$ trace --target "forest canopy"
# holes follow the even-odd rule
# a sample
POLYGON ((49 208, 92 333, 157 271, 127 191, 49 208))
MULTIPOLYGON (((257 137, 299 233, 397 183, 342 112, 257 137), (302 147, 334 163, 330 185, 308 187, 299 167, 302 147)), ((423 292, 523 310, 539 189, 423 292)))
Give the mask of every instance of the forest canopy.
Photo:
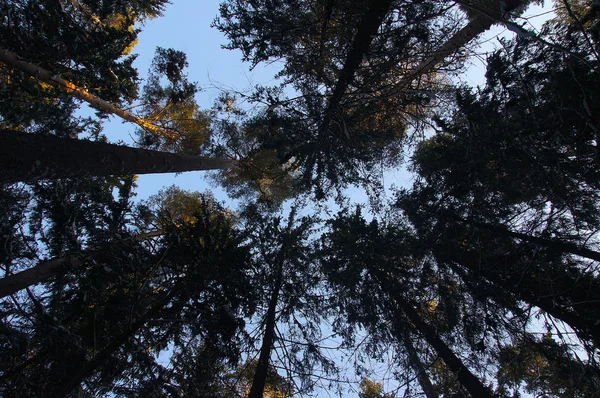
POLYGON ((167 18, 180 1, 152 0, 0 0, 0 395, 7 397, 301 397, 345 396, 365 398, 600 397, 600 4, 585 0, 528 1, 516 0, 220 0, 211 27, 222 37, 222 53, 234 52, 248 71, 277 64, 275 76, 244 91, 214 86, 213 104, 201 100, 204 86, 191 78, 202 37, 185 51, 156 45, 154 54, 136 54, 138 43, 154 21, 167 18), (198 172, 194 190, 172 184, 153 188, 153 195, 138 196, 142 174, 198 172), (486 72, 480 85, 469 84, 469 69, 478 58, 486 72), (529 10, 542 8, 546 20, 537 30, 530 22, 529 10), (123 121, 132 133, 115 139, 111 120, 123 121), (391 186, 389 179, 401 172, 408 176, 400 186, 391 186), (504 33, 482 46, 491 28, 504 33), (148 58, 148 71, 138 70, 138 57, 148 58))

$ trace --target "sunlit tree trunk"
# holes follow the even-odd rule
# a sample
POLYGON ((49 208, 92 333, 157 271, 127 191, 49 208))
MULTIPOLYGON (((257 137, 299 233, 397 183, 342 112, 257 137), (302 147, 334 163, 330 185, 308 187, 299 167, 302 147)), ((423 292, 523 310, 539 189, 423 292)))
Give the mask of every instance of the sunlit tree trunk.
POLYGON ((95 108, 100 110, 120 117, 125 120, 136 124, 146 130, 163 135, 171 139, 177 139, 179 135, 168 131, 144 119, 138 117, 102 99, 95 96, 84 89, 39 66, 21 59, 18 55, 6 49, 0 47, 0 61, 12 68, 26 73, 43 82, 74 96, 79 99, 88 103, 95 108))
POLYGON ((0 130, 0 182, 33 181, 43 179, 96 176, 166 173, 230 168, 236 163, 232 160, 201 157, 134 148, 84 140, 68 139, 36 134, 30 134, 9 130, 0 130))
MULTIPOLYGON (((487 30, 491 28, 493 24, 499 22, 490 15, 478 14, 471 19, 468 24, 456 33, 437 50, 420 63, 403 78, 386 97, 392 97, 401 94, 412 82, 421 76, 430 72, 434 67, 466 45, 472 40, 487 30)), ((504 7, 504 14, 512 11, 522 4, 523 0, 508 0, 497 3, 502 3, 504 7)), ((460 4, 464 2, 460 1, 456 2, 460 4)))

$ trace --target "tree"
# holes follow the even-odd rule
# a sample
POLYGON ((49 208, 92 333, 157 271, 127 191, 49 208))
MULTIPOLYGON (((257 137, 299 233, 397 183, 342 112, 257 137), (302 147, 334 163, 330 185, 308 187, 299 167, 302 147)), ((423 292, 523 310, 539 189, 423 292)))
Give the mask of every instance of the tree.
POLYGON ((409 118, 425 115, 433 91, 407 90, 405 96, 390 99, 380 98, 379 94, 398 80, 398 76, 425 53, 433 50, 435 41, 446 36, 454 25, 437 23, 448 16, 443 6, 437 2, 406 3, 401 1, 355 2, 329 2, 319 7, 311 7, 310 2, 299 1, 284 5, 269 1, 251 2, 238 0, 222 3, 221 16, 214 24, 231 39, 228 47, 241 49, 245 58, 254 64, 271 59, 284 59, 284 66, 281 73, 300 95, 292 99, 285 98, 283 88, 261 88, 251 98, 267 105, 267 110, 246 124, 247 139, 258 144, 259 151, 275 151, 278 166, 295 171, 302 178, 297 180, 297 188, 315 192, 320 199, 331 187, 340 189, 350 184, 366 183, 382 164, 396 165, 401 158, 400 143, 406 132, 409 118))
MULTIPOLYGON (((4 375, 3 390, 19 391, 26 395, 37 395, 37 389, 61 396, 80 388, 94 394, 115 393, 128 395, 133 391, 140 391, 150 383, 157 390, 173 391, 181 380, 171 376, 162 365, 157 364, 155 354, 172 344, 176 363, 181 355, 190 355, 191 347, 202 347, 212 354, 216 363, 224 362, 237 363, 239 352, 236 345, 237 336, 244 324, 241 316, 252 312, 252 295, 243 295, 251 291, 247 278, 249 262, 248 250, 235 226, 235 219, 208 195, 202 195, 192 222, 169 226, 161 237, 158 248, 151 252, 138 239, 121 237, 105 243, 90 260, 91 266, 81 267, 53 282, 43 299, 44 307, 37 324, 28 326, 33 332, 28 353, 34 353, 35 362, 14 354, 6 357, 17 359, 11 369, 21 369, 4 375)), ((11 354, 14 349, 9 346, 2 349, 11 354)), ((198 384, 211 381, 197 379, 198 384)))
POLYGON ((256 360, 256 367, 248 394, 249 398, 263 396, 271 369, 283 368, 286 372, 286 377, 292 385, 292 391, 300 393, 312 391, 319 372, 326 374, 334 373, 336 369, 329 358, 322 353, 317 342, 323 337, 319 326, 326 313, 325 303, 319 291, 321 284, 321 277, 316 273, 315 252, 311 237, 314 232, 316 220, 310 217, 296 218, 296 208, 292 209, 286 221, 263 206, 249 205, 242 214, 251 244, 255 249, 255 265, 254 284, 258 287, 263 309, 258 312, 258 335, 262 337, 258 356, 256 360))
POLYGON ((1 2, 2 15, 11 15, 0 23, 0 29, 3 39, 3 60, 0 69, 3 78, 0 84, 3 96, 0 105, 2 113, 2 128, 57 134, 64 137, 87 130, 96 123, 89 118, 79 118, 73 112, 77 107, 72 96, 57 88, 42 82, 22 71, 14 69, 6 63, 11 61, 20 62, 15 54, 40 68, 52 71, 51 77, 67 81, 78 87, 84 87, 100 100, 107 101, 116 106, 130 102, 137 97, 137 72, 132 66, 135 56, 129 54, 139 32, 134 25, 147 19, 160 15, 166 3, 162 0, 155 0, 147 2, 111 0, 91 5, 73 1, 62 1, 51 4, 39 4, 24 0, 1 2))
POLYGON ((39 179, 112 175, 125 175, 151 173, 167 173, 198 170, 209 170, 230 167, 235 163, 227 159, 217 159, 134 148, 99 142, 21 133, 16 131, 0 130, 0 139, 4 153, 0 182, 34 181, 39 179))
POLYGON ((72 83, 49 71, 31 63, 23 60, 16 54, 4 49, 0 48, 0 60, 5 64, 28 74, 29 75, 38 79, 42 82, 57 88, 80 99, 88 103, 94 107, 104 112, 114 114, 127 121, 137 124, 143 128, 153 131, 161 131, 158 127, 151 123, 117 107, 106 101, 91 94, 86 90, 77 86, 72 83))
POLYGON ((200 112, 194 98, 197 91, 195 84, 189 83, 182 71, 188 65, 184 53, 170 49, 163 49, 159 47, 141 100, 147 117, 139 117, 112 104, 92 94, 84 88, 79 87, 55 74, 36 65, 20 59, 18 55, 0 47, 0 61, 13 68, 20 70, 45 83, 90 104, 101 112, 116 115, 127 121, 134 123, 143 129, 144 133, 140 133, 147 143, 156 142, 164 142, 158 145, 165 149, 173 149, 177 152, 191 152, 197 154, 202 144, 207 141, 209 121, 207 115, 200 112), (166 75, 171 87, 162 88, 160 82, 161 75, 166 75))
MULTIPOLYGON (((426 274, 419 275, 418 252, 412 244, 410 234, 398 224, 380 227, 377 220, 367 224, 358 210, 354 214, 340 213, 337 218, 330 221, 330 227, 325 240, 323 260, 324 270, 338 295, 343 297, 344 308, 349 322, 363 324, 371 333, 388 334, 400 344, 411 334, 421 335, 427 343, 442 360, 460 382, 461 386, 473 396, 492 396, 490 391, 441 338, 441 334, 456 327, 458 322, 447 319, 440 319, 439 330, 429 322, 426 304, 419 306, 414 299, 432 303, 441 301, 447 312, 440 317, 451 313, 453 305, 449 296, 438 296, 427 301, 424 297, 431 297, 429 292, 418 290, 418 279, 430 277, 426 274)), ((436 394, 422 374, 421 387, 429 394, 436 394)), ((432 312, 436 313, 437 304, 432 304, 432 312)))
MULTIPOLYGON (((590 300, 595 300, 592 290, 584 290, 584 286, 595 286, 598 282, 589 260, 598 260, 596 250, 584 242, 593 242, 598 224, 596 211, 598 186, 595 170, 596 159, 594 143, 598 112, 587 103, 595 97, 599 81, 590 67, 597 63, 593 55, 584 54, 589 45, 581 33, 573 32, 562 39, 568 54, 544 43, 531 43, 525 48, 526 39, 504 44, 504 48, 490 57, 486 87, 476 94, 464 89, 457 92, 457 113, 439 120, 441 132, 419 146, 414 158, 414 168, 421 176, 411 191, 400 191, 398 206, 406 213, 424 241, 428 242, 437 261, 449 267, 465 267, 468 271, 467 278, 483 277, 508 294, 535 306, 570 325, 584 342, 598 342, 598 331, 593 322, 597 313, 590 300)), ((552 25, 547 34, 559 34, 565 26, 552 25)))
POLYGON ((497 377, 500 393, 508 392, 517 385, 523 382, 526 384, 526 391, 530 393, 550 394, 556 396, 588 396, 592 397, 596 395, 600 384, 600 380, 596 371, 575 358, 568 347, 564 344, 558 344, 550 335, 546 334, 537 339, 532 336, 525 336, 519 341, 505 347, 499 352, 500 366, 497 377))

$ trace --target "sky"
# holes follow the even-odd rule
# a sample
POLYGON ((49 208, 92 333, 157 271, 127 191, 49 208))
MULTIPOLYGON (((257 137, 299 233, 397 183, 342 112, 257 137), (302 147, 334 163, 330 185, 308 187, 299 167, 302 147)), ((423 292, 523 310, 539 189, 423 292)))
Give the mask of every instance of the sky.
MULTIPOLYGON (((220 32, 210 27, 211 23, 218 14, 218 7, 220 0, 172 0, 172 4, 168 6, 163 16, 146 22, 139 37, 139 42, 133 52, 139 55, 134 65, 138 68, 141 78, 145 76, 155 51, 156 47, 171 48, 187 53, 189 66, 187 70, 190 81, 195 81, 202 90, 198 95, 199 103, 202 108, 210 108, 217 97, 220 89, 234 90, 244 92, 258 84, 268 85, 278 83, 273 77, 277 71, 277 65, 259 66, 253 71, 249 71, 249 65, 241 62, 241 52, 221 49, 226 40, 220 32)), ((138 199, 144 199, 163 188, 174 184, 183 189, 213 192, 216 198, 231 205, 231 201, 222 190, 204 181, 205 172, 186 172, 179 175, 169 174, 140 175, 137 190, 138 199)), ((510 37, 514 34, 501 27, 495 27, 480 38, 483 45, 477 52, 478 56, 473 58, 467 71, 460 79, 467 84, 474 86, 483 84, 485 71, 485 53, 490 51, 498 44, 497 39, 499 35, 510 37)), ((108 136, 110 141, 123 141, 127 144, 131 144, 136 126, 113 117, 104 125, 104 133, 108 136)), ((522 20, 517 22, 526 23, 525 27, 532 30, 539 29, 544 20, 548 18, 547 10, 537 6, 531 8, 526 12, 527 16, 541 15, 528 21, 522 20)), ((403 170, 384 174, 385 185, 408 186, 413 178, 403 170)), ((352 190, 354 201, 366 202, 366 196, 359 190, 352 190)), ((392 385, 387 385, 386 390, 390 391, 392 385)), ((324 392, 322 396, 330 396, 324 392)))

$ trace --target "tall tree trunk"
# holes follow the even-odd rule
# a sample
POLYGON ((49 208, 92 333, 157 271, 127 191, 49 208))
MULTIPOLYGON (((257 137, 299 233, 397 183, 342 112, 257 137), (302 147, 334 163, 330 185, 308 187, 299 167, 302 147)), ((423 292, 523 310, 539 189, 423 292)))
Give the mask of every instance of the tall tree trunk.
POLYGON ((202 170, 222 169, 232 167, 236 162, 232 160, 201 157, 120 146, 112 144, 83 140, 62 138, 37 134, 28 134, 11 130, 0 129, 0 184, 21 181, 32 181, 43 179, 96 176, 167 173, 202 170))
POLYGON ((21 59, 18 55, 6 49, 0 47, 0 61, 13 68, 26 73, 34 77, 43 82, 59 89, 74 96, 79 99, 84 101, 99 110, 116 115, 127 121, 134 123, 146 130, 163 135, 171 139, 176 139, 179 137, 176 133, 170 132, 144 119, 138 117, 104 100, 95 96, 84 89, 39 66, 21 59))
MULTIPOLYGON (((480 380, 476 377, 441 339, 435 329, 431 326, 427 324, 415 310, 413 305, 398 294, 398 290, 388 279, 387 275, 381 270, 371 267, 371 270, 377 279, 392 297, 400 309, 412 323, 416 330, 421 333, 427 342, 439 355, 447 366, 457 377, 462 386, 474 397, 481 398, 494 398, 489 389, 482 384, 480 380)), ((398 320, 404 317, 395 309, 395 318, 398 320)))
POLYGON ((402 338, 403 344, 407 351, 410 365, 415 372, 420 385, 427 398, 439 398, 439 396, 434 389, 430 379, 422 362, 413 344, 409 334, 404 328, 400 332, 402 338))
POLYGON ((423 321, 411 304, 406 301, 397 293, 394 298, 400 308, 410 320, 418 331, 424 336, 428 344, 432 346, 444 361, 449 368, 457 377, 462 386, 474 397, 483 398, 494 398, 490 391, 481 382, 464 364, 453 352, 439 337, 435 329, 423 321))
POLYGON ((44 261, 33 267, 15 274, 0 279, 0 298, 6 297, 30 286, 47 280, 59 273, 65 272, 68 268, 81 265, 82 258, 78 256, 65 256, 44 261))
POLYGON ((271 353, 275 337, 276 313, 276 309, 283 279, 283 264, 281 261, 278 271, 274 288, 269 301, 266 317, 265 331, 262 343, 258 362, 249 394, 247 398, 262 398, 264 393, 268 372, 271 353))
MULTIPOLYGON (((447 57, 455 53, 479 35, 491 28, 492 25, 498 21, 487 15, 479 14, 469 21, 469 23, 456 33, 435 52, 420 63, 401 80, 386 97, 393 97, 402 93, 412 82, 430 71, 447 57)), ((522 4, 524 0, 508 0, 502 2, 505 15, 514 10, 522 4)), ((462 1, 457 1, 457 3, 462 3, 462 1)))
POLYGON ((90 376, 102 365, 123 345, 135 335, 144 324, 163 309, 169 302, 177 289, 175 287, 171 292, 157 302, 135 322, 131 323, 130 327, 122 331, 92 358, 84 363, 78 369, 74 374, 64 378, 57 383, 58 387, 47 396, 55 398, 60 398, 68 396, 70 392, 76 388, 82 383, 84 379, 90 376))
POLYGON ((371 43, 384 18, 387 14, 392 4, 393 0, 375 0, 369 2, 369 6, 367 11, 360 23, 356 34, 353 40, 352 46, 348 54, 341 72, 326 109, 324 117, 319 129, 320 134, 326 131, 333 116, 339 105, 347 86, 352 83, 356 70, 362 61, 365 54, 367 54, 371 43))

